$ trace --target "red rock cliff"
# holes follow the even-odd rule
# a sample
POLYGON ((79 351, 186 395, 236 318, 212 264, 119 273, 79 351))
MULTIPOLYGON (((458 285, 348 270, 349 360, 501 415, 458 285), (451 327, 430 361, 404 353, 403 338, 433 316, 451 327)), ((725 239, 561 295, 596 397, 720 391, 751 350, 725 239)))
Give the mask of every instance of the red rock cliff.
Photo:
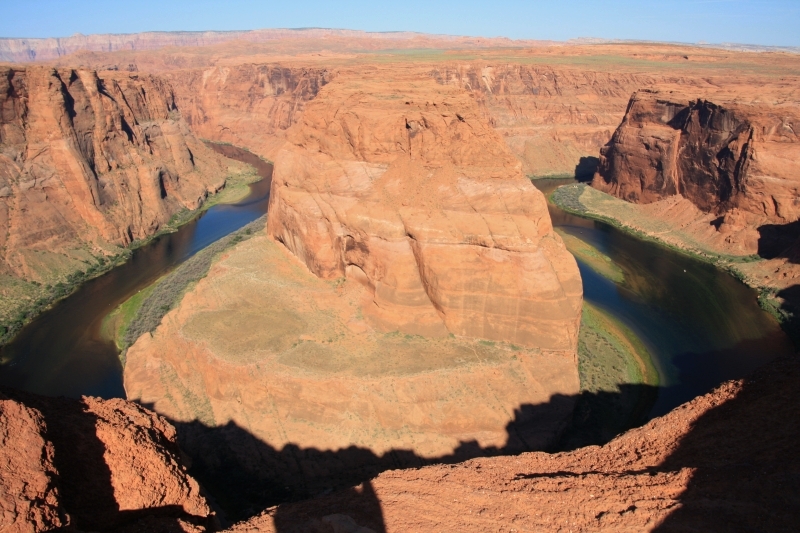
POLYGON ((0 68, 0 272, 44 282, 56 271, 80 267, 75 261, 87 260, 114 245, 124 245, 154 233, 180 209, 198 207, 209 193, 223 186, 227 172, 227 161, 204 146, 189 130, 177 111, 170 86, 156 77, 109 73, 99 76, 95 71, 33 67, 25 69, 0 68))
POLYGON ((575 351, 583 290, 576 264, 552 228, 544 197, 522 176, 520 165, 482 116, 479 108, 467 92, 456 88, 443 88, 428 77, 379 70, 340 73, 308 106, 301 120, 288 134, 289 144, 277 155, 267 230, 319 276, 328 279, 344 276, 362 281, 373 295, 365 310, 384 327, 425 334, 453 334, 487 338, 552 349, 575 351))
POLYGON ((592 185, 633 203, 649 203, 680 194, 704 211, 725 215, 724 223, 742 222, 754 226, 767 222, 783 224, 797 220, 800 214, 796 199, 800 190, 800 138, 796 132, 800 117, 794 106, 724 103, 720 104, 701 99, 692 101, 678 94, 640 91, 631 98, 625 117, 609 143, 601 152, 599 168, 592 185))

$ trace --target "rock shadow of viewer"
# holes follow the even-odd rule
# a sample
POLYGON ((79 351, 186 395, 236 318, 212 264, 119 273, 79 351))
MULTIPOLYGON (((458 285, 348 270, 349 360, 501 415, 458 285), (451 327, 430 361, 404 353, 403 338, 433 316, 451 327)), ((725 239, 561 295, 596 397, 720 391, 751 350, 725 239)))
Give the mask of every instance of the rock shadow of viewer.
POLYGON ((712 409, 698 419, 676 449, 657 470, 662 471, 676 471, 688 467, 694 470, 688 486, 679 498, 681 504, 654 530, 660 533, 678 531, 797 531, 800 524, 800 455, 797 450, 800 439, 800 362, 796 356, 774 362, 750 377, 735 397, 712 409))
POLYGON ((280 533, 305 531, 379 533, 385 530, 380 501, 369 480, 386 470, 415 468, 438 463, 452 464, 478 457, 519 454, 528 451, 556 451, 575 444, 574 434, 582 434, 581 444, 601 444, 626 429, 644 421, 643 415, 656 397, 656 388, 644 385, 621 385, 621 392, 583 393, 576 395, 554 395, 549 402, 537 405, 525 404, 515 410, 513 420, 506 425, 506 445, 483 447, 476 441, 463 441, 451 454, 432 458, 419 456, 413 450, 394 449, 380 455, 369 449, 355 446, 333 451, 302 447, 292 444, 276 449, 232 422, 223 426, 209 427, 198 421, 184 423, 171 421, 177 429, 181 448, 193 458, 191 473, 209 492, 227 524, 247 519, 266 511, 280 533), (563 421, 565 431, 554 433, 551 428, 564 420, 569 421, 576 405, 581 405, 581 416, 568 423, 563 421), (559 440, 562 435, 573 435, 566 445, 559 440), (280 504, 304 501, 301 505, 284 506, 280 504))

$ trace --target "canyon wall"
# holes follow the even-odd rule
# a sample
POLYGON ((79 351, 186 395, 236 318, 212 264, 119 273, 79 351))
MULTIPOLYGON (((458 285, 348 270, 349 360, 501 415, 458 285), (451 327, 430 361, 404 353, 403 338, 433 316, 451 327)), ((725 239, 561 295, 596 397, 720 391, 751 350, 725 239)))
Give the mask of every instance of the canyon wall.
POLYGON ((800 121, 800 114, 794 105, 754 104, 699 99, 693 100, 678 92, 639 91, 632 96, 625 117, 609 143, 601 152, 600 165, 593 181, 594 187, 634 203, 648 204, 678 195, 688 200, 703 212, 720 216, 715 222, 717 232, 728 235, 728 240, 740 240, 745 253, 757 253, 759 235, 756 229, 766 224, 788 224, 800 218, 800 210, 796 200, 800 191, 800 137, 795 131, 800 121))
POLYGON ((307 104, 334 75, 326 68, 283 67, 274 65, 259 65, 247 64, 230 66, 183 70, 159 74, 173 86, 177 106, 193 133, 200 137, 244 147, 260 155, 272 158, 284 141, 284 132, 300 118, 307 104))
POLYGON ((429 74, 439 83, 461 87, 475 94, 493 128, 500 134, 523 165, 524 174, 532 176, 590 176, 594 173, 599 149, 607 143, 624 114, 625 105, 631 94, 638 89, 678 83, 690 86, 706 86, 703 79, 682 79, 669 73, 626 71, 620 72, 613 69, 604 69, 602 63, 586 69, 578 69, 563 65, 530 65, 515 63, 495 63, 488 61, 478 66, 474 62, 446 65, 432 69, 429 74))
POLYGON ((64 281, 69 273, 94 267, 135 240, 152 235, 182 209, 197 209, 208 195, 222 188, 229 173, 245 169, 212 151, 196 138, 179 115, 171 87, 164 80, 147 75, 108 73, 97 75, 96 71, 42 67, 16 68, 4 67, 0 69, 0 288, 4 297, 0 315, 13 312, 8 306, 33 297, 38 290, 32 283, 53 284, 64 281))
POLYGON ((518 162, 483 118, 474 100, 464 90, 443 88, 430 79, 378 70, 340 75, 311 102, 276 159, 268 222, 268 233, 301 259, 313 273, 325 279, 344 277, 361 280, 374 295, 365 312, 387 328, 428 335, 456 334, 511 342, 551 349, 575 351, 582 290, 577 265, 553 231, 544 197, 522 175, 518 162))

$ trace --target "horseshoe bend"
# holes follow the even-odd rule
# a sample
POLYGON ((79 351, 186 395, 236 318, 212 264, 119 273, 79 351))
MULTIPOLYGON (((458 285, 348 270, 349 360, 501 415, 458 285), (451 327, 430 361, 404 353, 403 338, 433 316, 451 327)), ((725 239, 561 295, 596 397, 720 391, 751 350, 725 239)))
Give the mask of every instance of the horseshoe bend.
POLYGON ((795 53, 651 43, 557 43, 412 34, 383 35, 339 30, 262 30, 251 32, 65 38, 57 41, 0 39, 0 155, 0 279, 3 350, 0 354, 0 529, 11 531, 354 531, 579 531, 794 530, 800 520, 800 466, 792 447, 797 437, 796 280, 799 58, 795 53))

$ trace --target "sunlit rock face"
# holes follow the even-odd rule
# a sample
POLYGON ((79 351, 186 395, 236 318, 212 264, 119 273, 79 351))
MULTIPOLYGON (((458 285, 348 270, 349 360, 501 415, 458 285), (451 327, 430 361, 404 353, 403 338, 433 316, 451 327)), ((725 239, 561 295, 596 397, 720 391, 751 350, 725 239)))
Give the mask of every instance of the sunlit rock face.
POLYGON ((235 500, 248 483, 270 483, 257 497, 262 503, 359 482, 384 469, 552 446, 570 417, 579 386, 575 352, 583 291, 577 265, 552 228, 544 197, 522 175, 517 161, 490 126, 481 120, 472 97, 459 88, 443 88, 428 76, 393 72, 339 72, 308 104, 300 120, 286 132, 288 141, 276 157, 267 230, 227 251, 152 334, 143 335, 126 353, 125 385, 128 395, 176 421, 183 446, 210 482, 235 500))
POLYGON ((767 102, 739 103, 722 97, 709 100, 666 91, 639 91, 632 96, 626 115, 611 140, 601 153, 599 169, 592 183, 594 187, 634 203, 648 204, 676 196, 684 197, 702 211, 719 216, 714 225, 729 247, 738 253, 759 253, 759 227, 768 224, 784 225, 796 221, 800 216, 796 199, 800 191, 800 141, 795 126, 800 120, 796 107, 767 102))
POLYGON ((95 255, 102 255, 115 245, 124 245, 154 233, 181 209, 197 209, 210 192, 218 191, 225 183, 229 161, 210 150, 192 134, 176 109, 171 87, 161 79, 146 75, 103 73, 82 69, 38 67, 14 68, 0 68, 0 245, 4 249, 0 264, 0 274, 9 274, 31 280, 48 281, 53 275, 81 266, 95 255))
POLYGON ((480 110, 468 93, 454 88, 444 88, 424 78, 391 74, 378 70, 372 73, 340 73, 308 107, 299 124, 289 131, 289 143, 277 156, 267 232, 303 261, 313 273, 325 279, 345 277, 363 282, 373 296, 364 311, 384 328, 429 335, 457 334, 562 350, 575 350, 582 288, 575 262, 553 231, 543 196, 521 174, 520 165, 498 136, 480 116, 480 110))

